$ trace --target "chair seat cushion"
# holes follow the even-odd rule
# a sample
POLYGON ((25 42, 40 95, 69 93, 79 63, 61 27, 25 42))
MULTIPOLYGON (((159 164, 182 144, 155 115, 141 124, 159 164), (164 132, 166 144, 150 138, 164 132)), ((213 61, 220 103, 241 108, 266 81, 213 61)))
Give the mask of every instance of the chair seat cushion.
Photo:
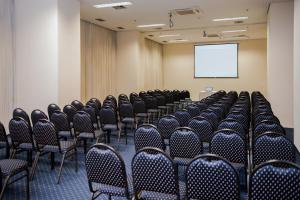
POLYGON ((126 195, 126 191, 125 188, 118 187, 104 184, 97 184, 97 187, 96 187, 99 192, 104 194, 108 194, 114 196, 124 196, 126 195))
POLYGON ((139 195, 139 199, 148 200, 177 200, 177 196, 176 195, 160 193, 158 192, 146 191, 142 191, 139 195))
POLYGON ((103 126, 103 130, 108 130, 113 131, 118 130, 118 129, 117 125, 113 124, 106 124, 103 126))
POLYGON ((93 139, 97 138, 102 135, 104 134, 99 130, 95 130, 95 131, 94 133, 84 132, 80 133, 78 136, 78 138, 85 139, 93 139))
POLYGON ((167 106, 158 106, 159 109, 167 109, 167 106))
POLYGON ((7 143, 2 141, 0 143, 0 148, 2 148, 7 147, 7 143))
POLYGON ((155 113, 160 111, 157 109, 148 109, 147 112, 150 113, 155 113))
POLYGON ((33 148, 32 143, 22 143, 17 147, 20 149, 28 150, 32 150, 33 148))
MULTIPOLYGON (((64 152, 70 151, 70 150, 75 148, 76 146, 75 142, 73 141, 60 141, 61 151, 64 152)), ((49 152, 59 152, 59 147, 57 146, 47 145, 46 144, 43 148, 44 151, 49 152)))
POLYGON ((11 176, 16 174, 27 169, 28 166, 27 161, 16 159, 2 159, 4 160, 0 160, 0 166, 2 174, 2 175, 7 176, 11 176))
POLYGON ((71 137, 72 136, 70 131, 59 131, 58 134, 60 137, 71 137))
POLYGON ((172 103, 167 103, 166 106, 171 107, 175 105, 172 103))
POLYGON ((125 123, 134 123, 135 119, 134 121, 134 118, 132 118, 126 117, 122 119, 122 122, 125 123))
POLYGON ((146 113, 138 113, 137 112, 136 117, 148 117, 148 114, 146 113))

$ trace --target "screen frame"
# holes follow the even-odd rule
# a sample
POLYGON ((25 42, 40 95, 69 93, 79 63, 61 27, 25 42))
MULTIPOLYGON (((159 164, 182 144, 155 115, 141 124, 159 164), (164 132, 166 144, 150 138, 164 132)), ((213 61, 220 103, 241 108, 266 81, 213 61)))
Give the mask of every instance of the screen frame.
POLYGON ((230 43, 216 43, 200 44, 194 44, 194 79, 203 78, 207 79, 211 78, 212 79, 222 78, 229 79, 227 78, 232 79, 238 79, 239 77, 239 43, 237 42, 232 42, 230 43), (196 77, 196 73, 195 75, 196 70, 195 59, 196 59, 195 56, 195 50, 196 46, 200 46, 217 45, 225 45, 227 44, 236 44, 237 46, 237 76, 235 77, 219 77, 221 76, 217 77, 196 77))

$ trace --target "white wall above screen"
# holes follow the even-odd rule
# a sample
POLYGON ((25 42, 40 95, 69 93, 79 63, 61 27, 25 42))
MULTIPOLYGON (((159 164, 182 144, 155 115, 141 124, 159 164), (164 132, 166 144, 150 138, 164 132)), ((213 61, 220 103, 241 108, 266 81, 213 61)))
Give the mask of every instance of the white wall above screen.
POLYGON ((238 78, 238 44, 221 44, 201 45, 195 46, 195 78, 238 78))

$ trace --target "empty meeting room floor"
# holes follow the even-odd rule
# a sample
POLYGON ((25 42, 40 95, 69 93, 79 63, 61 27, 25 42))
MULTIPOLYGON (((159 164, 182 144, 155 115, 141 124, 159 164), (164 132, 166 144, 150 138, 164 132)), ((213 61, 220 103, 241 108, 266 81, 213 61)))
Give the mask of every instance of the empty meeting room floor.
MULTIPOLYGON (((61 157, 57 154, 56 161, 55 170, 51 170, 50 160, 47 155, 43 156, 39 161, 34 180, 30 182, 30 199, 34 200, 35 199, 42 200, 40 199, 55 200, 59 199, 62 200, 79 200, 90 199, 91 196, 89 191, 87 177, 85 167, 85 156, 83 152, 83 147, 78 147, 78 173, 75 172, 75 166, 73 160, 67 160, 63 168, 60 185, 56 183, 57 179, 57 173, 59 166, 61 157)), ((126 165, 126 171, 129 177, 129 184, 132 188, 131 169, 131 161, 135 153, 133 133, 130 133, 128 137, 128 145, 125 144, 125 139, 121 138, 119 142, 115 136, 112 137, 110 145, 118 151, 124 160, 126 165)), ((25 199, 26 179, 23 179, 15 183, 9 185, 5 193, 4 199, 14 200, 25 199)), ((180 190, 181 194, 184 194, 185 187, 184 180, 184 176, 179 176, 180 184, 180 190)), ((108 199, 104 194, 96 199, 103 200, 108 199)), ((16 158, 26 159, 25 154, 23 155, 17 155, 16 158)), ((243 191, 240 199, 246 199, 246 195, 243 191)), ((2 149, 1 153, 1 157, 4 157, 4 152, 2 149)), ((126 198, 114 197, 112 199, 124 199, 126 198)))

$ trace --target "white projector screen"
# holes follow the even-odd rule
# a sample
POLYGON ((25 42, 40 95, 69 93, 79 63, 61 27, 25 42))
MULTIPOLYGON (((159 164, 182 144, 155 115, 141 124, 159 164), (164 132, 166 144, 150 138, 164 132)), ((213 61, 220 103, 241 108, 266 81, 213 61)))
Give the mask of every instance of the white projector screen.
POLYGON ((201 45, 195 46, 195 78, 238 78, 238 44, 219 44, 201 45))

